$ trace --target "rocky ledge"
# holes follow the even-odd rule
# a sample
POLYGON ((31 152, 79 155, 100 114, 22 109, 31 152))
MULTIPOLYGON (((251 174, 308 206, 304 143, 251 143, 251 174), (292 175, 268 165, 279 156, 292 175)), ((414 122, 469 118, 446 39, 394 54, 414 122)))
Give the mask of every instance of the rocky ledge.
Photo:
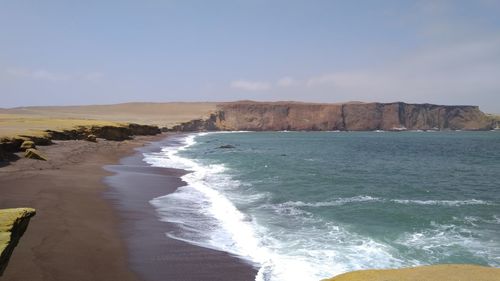
POLYGON ((26 230, 31 217, 35 215, 35 210, 30 208, 17 208, 15 209, 6 209, 0 210, 0 276, 2 275, 8 263, 10 257, 19 240, 26 230))
POLYGON ((478 106, 451 106, 427 104, 409 104, 401 102, 389 103, 361 103, 327 104, 287 102, 260 102, 245 101, 218 104, 216 111, 207 119, 199 119, 184 123, 172 128, 176 131, 213 131, 217 130, 232 131, 238 130, 259 131, 279 131, 283 130, 300 131, 329 131, 333 130, 350 131, 371 131, 378 130, 393 131, 416 130, 492 130, 495 125, 495 120, 479 110, 478 106))
MULTIPOLYGON (((129 139, 135 135, 154 135, 162 133, 159 127, 151 125, 128 124, 120 126, 92 126, 88 127, 84 126, 80 126, 73 129, 57 131, 53 130, 47 130, 43 136, 35 136, 25 135, 9 138, 4 138, 0 139, 0 161, 6 161, 13 160, 17 157, 13 154, 22 151, 28 151, 32 152, 25 155, 33 155, 33 152, 37 152, 34 146, 41 145, 51 145, 53 140, 86 140, 94 142, 99 138, 115 141, 121 141, 129 139)), ((38 157, 32 157, 36 159, 41 159, 38 157)))
POLYGON ((496 281, 500 280, 500 268, 495 268, 475 265, 463 264, 445 264, 441 265, 421 266, 420 267, 396 269, 382 270, 365 270, 355 271, 339 275, 333 278, 324 280, 322 281, 455 281, 459 280, 490 281, 496 281))
POLYGON ((92 126, 90 127, 80 126, 74 129, 59 131, 47 130, 47 137, 52 140, 79 140, 88 139, 88 136, 91 135, 108 140, 119 141, 130 139, 134 135, 155 135, 161 133, 160 128, 150 125, 128 124, 121 126, 92 126))

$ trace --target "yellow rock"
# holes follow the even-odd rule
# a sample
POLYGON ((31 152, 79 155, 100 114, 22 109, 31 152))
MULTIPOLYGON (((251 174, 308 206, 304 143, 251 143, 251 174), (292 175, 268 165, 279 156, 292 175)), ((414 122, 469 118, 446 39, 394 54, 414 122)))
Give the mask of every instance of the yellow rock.
POLYGON ((87 134, 86 140, 90 142, 97 142, 97 139, 95 135, 91 134, 89 134, 88 136, 87 134))
POLYGON ((26 151, 26 150, 31 148, 35 148, 35 144, 34 142, 29 140, 26 140, 21 144, 20 149, 22 151, 26 151))
POLYGON ((47 161, 47 158, 41 154, 38 150, 31 148, 26 150, 24 155, 26 158, 35 159, 46 161, 47 161))
POLYGON ((16 245, 26 229, 28 225, 30 218, 36 214, 35 210, 31 208, 17 208, 15 209, 0 209, 0 276, 1 276, 16 245))
POLYGON ((330 279, 326 279, 322 281, 500 281, 500 268, 489 267, 466 264, 443 264, 441 265, 434 265, 409 268, 381 270, 365 270, 355 271, 339 275, 330 279))

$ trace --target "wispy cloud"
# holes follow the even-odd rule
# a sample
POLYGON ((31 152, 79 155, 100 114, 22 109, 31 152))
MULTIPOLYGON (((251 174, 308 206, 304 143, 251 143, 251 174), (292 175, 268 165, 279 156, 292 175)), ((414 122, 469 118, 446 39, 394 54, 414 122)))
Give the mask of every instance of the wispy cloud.
POLYGON ((241 80, 231 81, 230 86, 231 88, 238 89, 246 91, 263 91, 271 89, 271 84, 267 82, 257 81, 241 80))
POLYGON ((230 87, 252 91, 273 90, 273 99, 286 99, 290 97, 296 97, 303 100, 306 94, 307 100, 336 102, 353 100, 389 102, 394 101, 471 104, 480 105, 485 110, 489 111, 494 110, 494 106, 481 102, 488 100, 498 100, 500 90, 500 37, 492 37, 460 42, 450 42, 446 44, 430 46, 386 61, 382 64, 362 66, 356 69, 334 71, 297 79, 286 76, 273 82, 264 82, 241 80, 232 82, 230 87))
POLYGON ((285 88, 295 86, 299 86, 300 82, 288 76, 283 77, 274 82, 261 81, 239 80, 232 81, 229 86, 234 89, 238 89, 248 91, 265 91, 276 88, 285 88))
POLYGON ((455 97, 465 96, 472 97, 476 94, 490 95, 500 90, 500 38, 492 38, 484 41, 445 46, 431 49, 408 55, 396 62, 389 63, 381 67, 368 68, 351 71, 341 71, 314 76, 307 79, 307 87, 353 97, 355 99, 366 99, 370 100, 382 98, 392 100, 400 99, 413 100, 420 100, 446 98, 451 101, 455 97))
POLYGON ((288 77, 284 77, 280 79, 276 82, 276 85, 279 87, 288 87, 292 86, 298 82, 293 79, 294 78, 288 77))

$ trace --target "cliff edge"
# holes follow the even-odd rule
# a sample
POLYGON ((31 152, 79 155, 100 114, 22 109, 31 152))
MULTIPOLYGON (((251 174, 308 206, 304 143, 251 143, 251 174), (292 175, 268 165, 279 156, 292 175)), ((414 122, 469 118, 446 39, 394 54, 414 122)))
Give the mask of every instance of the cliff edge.
POLYGON ((436 265, 397 269, 381 270, 363 270, 355 271, 339 275, 333 278, 324 280, 322 281, 455 281, 459 280, 490 281, 496 281, 500 280, 500 269, 475 265, 461 264, 445 264, 441 265, 436 265))
POLYGON ((451 106, 427 104, 409 104, 401 102, 389 103, 360 103, 326 104, 290 102, 258 102, 247 101, 243 102, 222 103, 217 105, 217 110, 206 120, 199 119, 183 123, 173 128, 177 131, 211 131, 215 130, 230 131, 279 131, 283 130, 296 131, 330 131, 334 130, 347 131, 372 131, 377 130, 392 131, 415 130, 490 130, 494 128, 494 120, 483 112, 476 106, 451 106))
POLYGON ((409 104, 401 102, 393 103, 361 103, 327 104, 289 103, 265 103, 249 102, 239 103, 233 103, 219 104, 216 116, 216 126, 222 130, 247 130, 256 131, 297 130, 335 130, 358 131, 387 130, 488 130, 492 128, 492 121, 476 106, 448 106, 428 104, 409 104))
POLYGON ((30 208, 18 208, 14 209, 6 209, 0 210, 0 275, 1 277, 8 263, 10 257, 19 240, 24 233, 27 228, 30 218, 36 214, 35 210, 30 208))

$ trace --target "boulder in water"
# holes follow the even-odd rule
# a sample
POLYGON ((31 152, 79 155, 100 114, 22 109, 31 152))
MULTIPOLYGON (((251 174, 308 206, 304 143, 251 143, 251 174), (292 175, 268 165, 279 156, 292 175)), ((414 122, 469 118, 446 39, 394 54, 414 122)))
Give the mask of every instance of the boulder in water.
POLYGON ((236 147, 232 145, 227 144, 229 145, 222 145, 218 147, 221 149, 231 149, 236 147))

